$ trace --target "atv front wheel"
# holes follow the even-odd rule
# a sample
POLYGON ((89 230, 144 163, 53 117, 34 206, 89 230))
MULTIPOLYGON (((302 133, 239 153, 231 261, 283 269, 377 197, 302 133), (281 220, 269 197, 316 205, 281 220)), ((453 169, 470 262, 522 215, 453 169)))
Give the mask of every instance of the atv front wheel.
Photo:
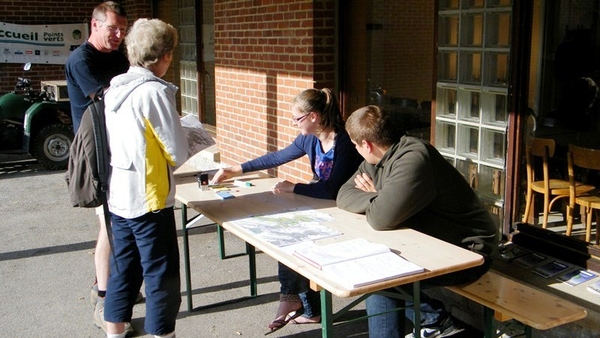
POLYGON ((68 126, 63 124, 52 124, 41 129, 39 133, 35 136, 33 145, 32 154, 42 166, 49 170, 58 170, 67 168, 70 148, 74 137, 72 129, 68 126))

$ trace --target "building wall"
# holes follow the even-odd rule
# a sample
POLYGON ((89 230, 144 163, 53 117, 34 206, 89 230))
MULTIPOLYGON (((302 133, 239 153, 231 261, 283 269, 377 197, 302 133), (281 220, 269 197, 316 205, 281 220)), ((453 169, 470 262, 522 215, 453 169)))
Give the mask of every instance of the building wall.
MULTIPOLYGON (((22 1, 0 0, 0 11, 2 15, 0 21, 9 23, 25 25, 58 24, 89 22, 94 7, 101 2, 85 0, 81 1, 73 0, 57 2, 47 1, 22 1)), ((31 79, 35 89, 39 89, 39 83, 43 80, 59 80, 64 79, 64 65, 56 65, 34 64, 26 76, 31 79)), ((0 63, 0 94, 13 90, 18 77, 23 75, 23 64, 5 63, 0 63)), ((130 25, 137 17, 151 17, 151 0, 142 1, 128 0, 121 2, 125 8, 130 19, 130 25)))
POLYGON ((374 27, 370 30, 371 48, 371 83, 385 88, 389 96, 415 99, 420 102, 432 100, 432 89, 435 83, 433 78, 434 52, 434 38, 435 2, 431 0, 411 0, 395 1, 373 0, 370 22, 374 27))
MULTIPOLYGON (((298 134, 298 130, 291 122, 291 100, 304 89, 330 87, 335 84, 335 9, 333 0, 318 1, 296 0, 269 1, 229 0, 214 0, 215 80, 217 120, 217 140, 223 162, 231 164, 239 163, 282 148, 290 144, 298 134)), ((305 181, 311 178, 307 159, 303 158, 269 172, 284 179, 305 181)))
MULTIPOLYGON (((146 16, 139 16, 137 17, 157 18, 165 22, 170 24, 176 28, 178 28, 178 8, 170 1, 154 1, 155 3, 152 12, 148 11, 149 7, 146 5, 143 9, 146 11, 138 11, 141 13, 145 13, 146 16)), ((180 75, 179 58, 180 52, 178 47, 176 47, 173 53, 174 57, 172 62, 166 74, 162 78, 178 86, 180 83, 180 75)), ((177 95, 177 101, 178 111, 181 112, 180 105, 180 95, 177 95)), ((131 2, 137 7, 141 6, 137 2, 133 1, 131 2)), ((129 18, 134 18, 131 14, 129 18)), ((179 29, 177 34, 180 34, 179 29)), ((133 23, 134 19, 130 21, 133 23)))

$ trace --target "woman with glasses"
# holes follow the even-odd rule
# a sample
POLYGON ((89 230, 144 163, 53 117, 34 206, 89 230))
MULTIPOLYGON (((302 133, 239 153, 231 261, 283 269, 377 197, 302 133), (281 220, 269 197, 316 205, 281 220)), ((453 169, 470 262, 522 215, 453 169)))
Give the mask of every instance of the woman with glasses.
MULTIPOLYGON (((300 133, 292 144, 281 150, 269 153, 250 161, 230 167, 220 169, 215 175, 211 183, 216 183, 250 172, 273 168, 308 155, 314 179, 307 183, 293 183, 287 180, 278 183, 272 189, 273 193, 294 193, 322 199, 335 199, 339 189, 355 172, 362 160, 345 130, 344 123, 337 100, 330 89, 306 89, 293 100, 292 109, 292 123, 300 129, 300 133)), ((300 324, 321 322, 319 293, 310 289, 309 280, 279 262, 278 274, 281 286, 279 307, 275 318, 269 325, 269 330, 273 332, 283 327, 289 322, 300 324)))

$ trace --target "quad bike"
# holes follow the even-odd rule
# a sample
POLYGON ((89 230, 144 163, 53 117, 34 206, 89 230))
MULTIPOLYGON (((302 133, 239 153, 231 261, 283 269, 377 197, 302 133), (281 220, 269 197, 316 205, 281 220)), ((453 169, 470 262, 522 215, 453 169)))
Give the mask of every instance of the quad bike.
MULTIPOLYGON (((19 77, 14 91, 0 96, 0 153, 11 153, 16 154, 27 153, 31 155, 45 168, 51 170, 66 169, 68 161, 70 147, 74 136, 70 108, 68 100, 58 98, 57 86, 44 84, 43 80, 41 89, 38 93, 32 88, 31 81, 24 77, 19 77)), ((47 83, 59 83, 65 90, 64 81, 51 81, 47 83)), ((27 63, 24 67, 24 71, 30 71, 31 64, 27 63)))

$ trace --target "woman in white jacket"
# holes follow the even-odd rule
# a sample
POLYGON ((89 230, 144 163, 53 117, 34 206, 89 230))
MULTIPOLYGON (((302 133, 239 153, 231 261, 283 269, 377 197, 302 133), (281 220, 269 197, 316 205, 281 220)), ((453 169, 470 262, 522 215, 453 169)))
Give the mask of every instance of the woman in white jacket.
POLYGON ((171 63, 173 50, 177 42, 177 32, 172 26, 157 19, 139 19, 133 25, 125 40, 130 67, 129 71, 112 79, 111 85, 105 96, 107 133, 110 146, 112 171, 109 188, 109 201, 114 241, 114 254, 111 258, 111 273, 104 312, 104 317, 107 323, 107 337, 125 337, 124 322, 130 322, 135 298, 141 285, 145 282, 146 306, 145 331, 157 337, 175 337, 175 323, 181 300, 180 289, 179 256, 173 207, 175 187, 172 173, 174 168, 182 164, 188 157, 187 144, 176 108, 176 86, 161 79, 171 63))

